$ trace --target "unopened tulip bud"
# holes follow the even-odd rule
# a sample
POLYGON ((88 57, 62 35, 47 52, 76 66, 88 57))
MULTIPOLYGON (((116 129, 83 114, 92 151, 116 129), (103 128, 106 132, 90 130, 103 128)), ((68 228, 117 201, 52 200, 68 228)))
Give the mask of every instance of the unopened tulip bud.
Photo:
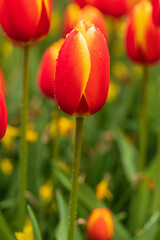
POLYGON ((104 106, 107 97, 109 85, 110 65, 108 49, 105 38, 99 29, 89 22, 85 21, 80 21, 74 29, 69 33, 60 50, 57 62, 55 81, 55 98, 60 109, 69 114, 78 117, 88 116, 97 112, 104 106))
POLYGON ((114 232, 114 224, 112 214, 107 208, 98 208, 94 210, 93 210, 89 216, 87 222, 86 229, 87 227, 87 235, 89 240, 111 240, 113 236, 114 232))
POLYGON ((32 42, 44 37, 48 32, 49 30, 51 19, 51 11, 52 7, 51 0, 1 0, 0 7, 0 17, 1 25, 5 33, 13 40, 19 43, 20 44, 32 42))
POLYGON ((62 26, 62 32, 63 36, 64 36, 71 31, 78 22, 83 19, 84 20, 89 21, 95 25, 95 27, 99 28, 104 35, 107 40, 108 38, 108 33, 107 31, 105 19, 102 13, 96 8, 90 5, 86 5, 85 7, 81 8, 80 8, 78 4, 73 3, 69 5, 68 6, 65 11, 62 26))
POLYGON ((6 131, 7 125, 7 110, 5 101, 3 93, 1 89, 0 90, 0 141, 4 136, 6 131))
POLYGON ((150 64, 156 62, 160 57, 160 32, 156 27, 153 22, 152 15, 152 5, 150 1, 146 0, 142 0, 136 5, 131 14, 129 19, 126 36, 126 48, 128 56, 134 61, 138 63, 146 64, 150 64))
POLYGON ((86 5, 86 4, 90 4, 95 7, 99 9, 102 12, 106 14, 110 15, 114 17, 120 17, 128 13, 134 5, 135 4, 137 0, 103 0, 75 0, 75 2, 79 4, 82 7, 86 5))
POLYGON ((64 40, 65 39, 60 39, 59 41, 55 43, 45 51, 42 57, 42 60, 41 60, 38 72, 37 81, 38 79, 38 86, 42 93, 46 96, 50 98, 54 98, 54 84, 55 78, 56 60, 61 46, 64 40))

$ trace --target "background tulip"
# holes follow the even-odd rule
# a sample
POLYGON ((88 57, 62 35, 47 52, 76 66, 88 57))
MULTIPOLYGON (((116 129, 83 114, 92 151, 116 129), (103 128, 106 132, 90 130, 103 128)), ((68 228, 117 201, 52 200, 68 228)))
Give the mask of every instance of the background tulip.
POLYGON ((0 88, 5 96, 6 93, 6 85, 4 76, 1 69, 0 70, 0 88))
POLYGON ((152 6, 151 2, 146 0, 141 0, 135 7, 129 19, 129 21, 126 36, 126 48, 128 55, 133 61, 141 63, 153 63, 157 61, 160 57, 160 33, 153 23, 152 14, 152 6))
POLYGON ((153 20, 155 24, 160 26, 160 1, 158 0, 154 0, 152 1, 153 7, 153 20))
POLYGON ((126 14, 134 5, 136 1, 137 0, 106 0, 108 1, 104 0, 75 0, 75 2, 76 2, 82 7, 87 4, 90 4, 96 7, 101 11, 106 14, 116 17, 120 17, 126 14))
POLYGON ((48 33, 50 25, 51 17, 51 0, 34 0, 30 1, 26 0, 1 0, 0 9, 0 17, 1 25, 3 29, 8 36, 15 41, 25 43, 32 41, 38 40, 38 39, 43 37, 48 33))
POLYGON ((90 115, 95 113, 101 109, 105 103, 107 97, 109 85, 109 55, 107 45, 104 37, 100 30, 90 23, 85 21, 80 21, 73 31, 69 33, 60 50, 59 55, 57 62, 55 82, 55 97, 60 109, 67 113, 76 116, 83 116, 90 115))
POLYGON ((7 110, 5 101, 3 93, 1 89, 0 90, 0 140, 2 139, 5 134, 7 126, 7 110))
POLYGON ((113 237, 114 231, 114 226, 112 214, 107 208, 97 208, 92 211, 88 218, 86 228, 87 226, 87 233, 89 240, 109 240, 113 237))
POLYGON ((103 14, 96 8, 90 5, 87 5, 85 6, 81 9, 78 4, 74 4, 75 3, 68 5, 68 6, 65 11, 63 20, 62 25, 62 33, 64 36, 71 31, 74 27, 79 21, 79 20, 83 19, 92 23, 98 28, 99 28, 104 35, 106 39, 108 39, 108 35, 105 20, 103 14))
POLYGON ((54 81, 55 77, 56 61, 61 46, 64 40, 62 39, 59 40, 59 41, 55 43, 45 51, 42 57, 42 59, 39 67, 37 79, 38 79, 38 84, 39 88, 43 94, 50 98, 54 98, 54 81))

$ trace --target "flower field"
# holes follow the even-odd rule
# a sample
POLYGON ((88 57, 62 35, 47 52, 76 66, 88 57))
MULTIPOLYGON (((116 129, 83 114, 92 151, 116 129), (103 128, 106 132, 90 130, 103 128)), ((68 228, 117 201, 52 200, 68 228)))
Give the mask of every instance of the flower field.
POLYGON ((65 0, 35 0, 31 3, 24 0, 1 0, 0 5, 0 156, 0 240, 159 240, 160 228, 160 66, 160 3, 156 0, 105 0, 77 0, 73 1, 65 0))

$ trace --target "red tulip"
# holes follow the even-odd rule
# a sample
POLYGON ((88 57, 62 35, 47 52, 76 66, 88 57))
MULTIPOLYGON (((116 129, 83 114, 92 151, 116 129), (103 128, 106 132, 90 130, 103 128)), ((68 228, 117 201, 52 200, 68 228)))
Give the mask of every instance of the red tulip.
POLYGON ((155 24, 160 26, 160 1, 158 0, 152 0, 153 8, 153 20, 155 24))
POLYGON ((50 25, 51 19, 51 0, 1 0, 0 7, 0 17, 1 25, 6 34, 12 39, 17 42, 22 43, 27 43, 33 41, 35 41, 43 37, 48 33, 50 25))
POLYGON ((37 79, 38 79, 38 85, 40 89, 43 94, 50 98, 54 98, 54 81, 55 77, 56 61, 61 46, 64 40, 65 39, 60 39, 59 41, 55 43, 45 51, 42 57, 42 59, 39 67, 37 79))
POLYGON ((69 33, 60 50, 59 55, 57 62, 55 82, 55 97, 58 105, 60 109, 67 113, 71 115, 78 116, 83 116, 90 115, 95 113, 101 109, 105 103, 107 97, 109 85, 109 65, 110 67, 108 49, 105 38, 98 28, 89 22, 84 21, 80 21, 74 29, 69 33))
POLYGON ((129 57, 134 61, 139 63, 148 64, 156 62, 160 57, 160 33, 153 23, 152 14, 152 5, 150 1, 146 0, 142 0, 137 4, 133 10, 129 19, 129 21, 126 36, 126 49, 129 57))
POLYGON ((2 139, 5 134, 7 126, 7 110, 5 101, 3 93, 1 89, 0 90, 0 140, 2 139))
POLYGON ((89 240, 109 240, 113 237, 114 231, 114 224, 112 214, 107 208, 98 208, 94 210, 93 210, 89 216, 88 218, 86 228, 87 226, 87 233, 89 240))
POLYGON ((137 0, 103 0, 73 0, 77 3, 82 7, 86 5, 86 4, 90 4, 94 6, 104 13, 115 17, 120 17, 128 13, 129 11, 134 5, 137 0))
POLYGON ((108 39, 108 35, 105 20, 103 14, 96 8, 90 5, 87 5, 81 9, 80 8, 78 4, 74 4, 75 3, 68 5, 68 6, 65 11, 62 25, 63 29, 62 30, 63 36, 70 32, 79 21, 79 20, 84 19, 84 20, 89 21, 95 25, 95 27, 99 28, 104 35, 106 39, 108 39))
POLYGON ((4 95, 6 94, 6 85, 4 76, 1 69, 0 70, 0 91, 1 89, 4 95))

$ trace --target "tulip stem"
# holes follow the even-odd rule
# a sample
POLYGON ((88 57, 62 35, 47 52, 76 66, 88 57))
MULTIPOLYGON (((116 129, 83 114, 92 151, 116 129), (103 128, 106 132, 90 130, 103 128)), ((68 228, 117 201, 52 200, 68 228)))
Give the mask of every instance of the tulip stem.
POLYGON ((147 108, 148 90, 148 71, 147 67, 144 67, 143 71, 142 86, 142 98, 141 107, 140 124, 140 145, 139 162, 139 171, 143 171, 145 167, 146 162, 146 158, 147 142, 147 108))
POLYGON ((20 186, 19 193, 20 202, 19 209, 19 227, 21 231, 23 228, 26 216, 26 202, 24 194, 27 187, 27 146, 26 137, 27 123, 28 109, 28 105, 29 85, 29 46, 25 46, 24 48, 23 73, 22 101, 21 120, 21 127, 20 146, 20 156, 19 169, 20 173, 19 178, 19 188, 20 186))
POLYGON ((74 240, 75 238, 75 224, 77 212, 78 193, 78 181, 80 165, 81 152, 82 138, 83 122, 83 118, 79 117, 81 118, 76 118, 76 125, 75 142, 74 157, 73 161, 72 172, 72 178, 71 182, 72 186, 71 185, 70 203, 69 222, 68 236, 68 240, 74 240))

